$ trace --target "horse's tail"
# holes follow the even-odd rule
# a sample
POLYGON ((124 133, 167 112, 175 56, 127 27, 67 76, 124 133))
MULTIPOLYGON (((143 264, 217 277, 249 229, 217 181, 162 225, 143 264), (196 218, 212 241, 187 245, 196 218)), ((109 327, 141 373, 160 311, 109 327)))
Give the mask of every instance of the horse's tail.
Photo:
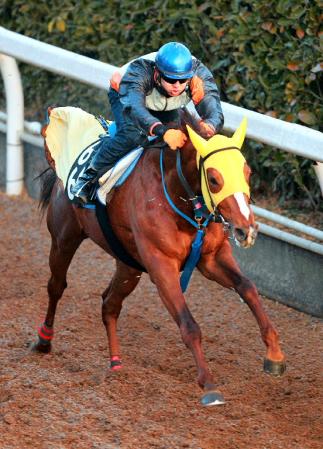
POLYGON ((40 190, 39 207, 42 216, 43 216, 49 204, 50 199, 53 188, 56 181, 57 177, 56 173, 54 169, 49 167, 43 171, 36 179, 40 180, 41 185, 40 190))

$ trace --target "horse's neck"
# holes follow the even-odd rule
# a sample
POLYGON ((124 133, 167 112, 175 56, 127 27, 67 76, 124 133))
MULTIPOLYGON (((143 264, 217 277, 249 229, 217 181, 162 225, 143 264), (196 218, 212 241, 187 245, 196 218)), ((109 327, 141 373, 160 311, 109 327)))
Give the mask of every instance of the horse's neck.
MULTIPOLYGON (((196 162, 196 152, 192 145, 189 143, 181 150, 181 163, 182 171, 188 183, 195 194, 200 194, 201 190, 200 182, 196 162)), ((176 153, 167 151, 166 154, 166 177, 167 185, 171 186, 171 191, 175 194, 186 197, 187 195, 180 181, 179 176, 177 172, 176 165, 176 153)))

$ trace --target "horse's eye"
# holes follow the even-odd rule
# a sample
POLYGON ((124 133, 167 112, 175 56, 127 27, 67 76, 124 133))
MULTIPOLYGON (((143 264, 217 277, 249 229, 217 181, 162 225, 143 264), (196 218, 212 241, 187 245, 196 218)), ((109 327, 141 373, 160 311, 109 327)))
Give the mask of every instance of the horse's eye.
POLYGON ((207 171, 207 178, 208 186, 211 192, 214 193, 218 193, 222 188, 224 184, 224 181, 222 176, 220 172, 214 168, 208 168, 207 171))

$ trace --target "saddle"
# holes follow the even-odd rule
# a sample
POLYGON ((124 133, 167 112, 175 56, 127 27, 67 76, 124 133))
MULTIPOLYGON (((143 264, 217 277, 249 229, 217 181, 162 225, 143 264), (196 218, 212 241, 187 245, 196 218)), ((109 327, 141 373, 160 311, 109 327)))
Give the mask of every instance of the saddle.
MULTIPOLYGON (((79 176, 86 168, 89 164, 101 140, 108 137, 113 137, 116 131, 116 127, 114 122, 110 122, 101 117, 97 117, 79 108, 70 107, 49 108, 46 122, 42 130, 42 134, 45 140, 46 157, 51 167, 55 169, 57 176, 62 180, 65 191, 70 201, 75 202, 74 197, 71 191, 71 187, 76 183, 79 176)), ((113 188, 122 185, 135 167, 141 156, 143 151, 143 147, 138 147, 130 152, 118 161, 115 166, 110 169, 99 178, 98 182, 99 186, 96 193, 97 197, 102 204, 106 204, 106 199, 113 188)))

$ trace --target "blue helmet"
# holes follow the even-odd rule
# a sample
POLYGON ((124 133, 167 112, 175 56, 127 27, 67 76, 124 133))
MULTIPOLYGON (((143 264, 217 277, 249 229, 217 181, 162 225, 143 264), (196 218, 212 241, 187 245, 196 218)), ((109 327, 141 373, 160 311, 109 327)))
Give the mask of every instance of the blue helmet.
POLYGON ((193 77, 193 69, 192 56, 190 52, 187 47, 180 43, 174 42, 169 42, 161 47, 158 52, 155 59, 156 66, 161 74, 173 79, 184 79, 193 77))

